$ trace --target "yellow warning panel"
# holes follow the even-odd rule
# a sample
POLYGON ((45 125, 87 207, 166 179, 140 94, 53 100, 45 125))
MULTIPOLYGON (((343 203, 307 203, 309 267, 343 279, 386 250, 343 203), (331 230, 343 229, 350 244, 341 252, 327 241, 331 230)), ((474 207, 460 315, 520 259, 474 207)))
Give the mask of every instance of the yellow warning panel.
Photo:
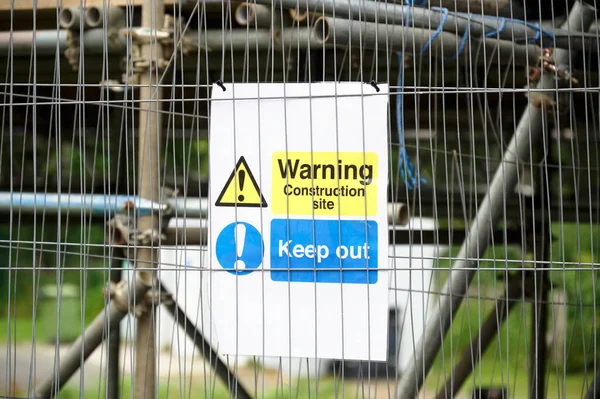
POLYGON ((231 207, 267 207, 267 203, 264 198, 258 185, 243 155, 239 160, 234 170, 225 184, 215 204, 216 206, 231 207))
POLYGON ((272 159, 272 213, 277 214, 332 216, 376 216, 378 203, 377 198, 378 156, 374 152, 274 152, 272 159))

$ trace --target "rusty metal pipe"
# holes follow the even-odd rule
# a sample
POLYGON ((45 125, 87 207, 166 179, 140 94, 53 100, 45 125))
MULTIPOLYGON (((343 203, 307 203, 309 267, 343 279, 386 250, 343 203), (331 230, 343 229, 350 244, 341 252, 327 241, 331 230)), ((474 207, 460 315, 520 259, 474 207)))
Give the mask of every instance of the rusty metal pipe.
POLYGON ((108 28, 120 28, 125 27, 126 18, 125 11, 120 7, 110 7, 106 8, 103 6, 90 6, 85 9, 84 19, 86 27, 91 28, 102 28, 106 19, 108 28))
POLYGON ((75 30, 78 31, 81 26, 81 11, 80 7, 68 7, 62 8, 59 14, 59 26, 63 29, 75 30))
POLYGON ((474 42, 470 47, 468 41, 463 45, 461 37, 449 32, 440 32, 436 37, 433 30, 421 28, 370 22, 362 22, 338 18, 326 17, 319 17, 313 28, 314 36, 320 43, 338 46, 345 46, 349 44, 368 49, 384 51, 388 48, 394 51, 399 51, 412 55, 422 53, 425 58, 429 58, 430 54, 451 57, 457 56, 459 49, 463 49, 461 54, 471 54, 478 57, 476 61, 483 62, 491 57, 500 64, 533 65, 542 54, 542 49, 534 45, 517 45, 508 41, 489 38, 479 42, 474 42), (426 52, 421 51, 428 46, 426 52), (430 41, 433 36, 435 40, 430 41))
POLYGON ((272 13, 270 8, 264 5, 250 3, 248 2, 244 2, 239 4, 235 11, 235 20, 239 25, 260 28, 269 28, 273 25, 276 26, 278 12, 272 13))
POLYGON ((289 9, 289 12, 290 16, 294 21, 299 22, 304 22, 308 18, 309 14, 307 10, 291 9, 289 9))

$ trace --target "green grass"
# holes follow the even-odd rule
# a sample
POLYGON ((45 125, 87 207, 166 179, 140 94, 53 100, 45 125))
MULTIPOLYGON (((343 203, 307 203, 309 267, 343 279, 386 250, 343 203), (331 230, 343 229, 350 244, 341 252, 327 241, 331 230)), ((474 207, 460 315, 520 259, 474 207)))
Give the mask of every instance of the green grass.
MULTIPOLYGON (((459 393, 466 396, 477 386, 508 386, 509 398, 528 398, 528 375, 525 361, 519 362, 511 362, 508 366, 504 364, 502 368, 498 361, 493 360, 493 356, 486 355, 481 364, 477 365, 474 371, 466 380, 459 393)), ((567 374, 565 379, 560 368, 558 374, 553 366, 547 373, 547 398, 581 398, 584 392, 585 380, 585 373, 567 374)), ((427 392, 434 393, 444 386, 443 374, 439 368, 434 368, 426 382, 427 392)), ((592 381, 593 373, 588 374, 588 384, 592 381)), ((450 371, 446 370, 446 377, 450 371)))
MULTIPOLYGON (((473 384, 482 385, 508 385, 511 398, 527 397, 527 371, 530 322, 529 305, 520 303, 515 306, 510 316, 485 354, 481 363, 476 366, 474 374, 464 383, 461 393, 466 394, 473 389, 473 384)), ((440 389, 453 364, 468 345, 478 329, 493 308, 495 301, 485 298, 494 296, 486 276, 490 272, 480 272, 481 276, 472 282, 475 287, 480 281, 482 298, 473 297, 469 300, 465 300, 455 316, 451 330, 444 341, 443 351, 436 360, 425 385, 427 392, 432 393, 440 389)), ((281 399, 289 396, 308 399, 317 395, 324 398, 337 398, 341 397, 341 384, 331 378, 324 378, 318 381, 301 380, 295 383, 276 384, 272 379, 266 385, 264 395, 265 399, 281 399), (318 393, 314 390, 318 385, 318 393)), ((574 362, 567 362, 558 366, 550 359, 548 373, 548 397, 581 398, 585 376, 580 368, 568 366, 574 362)), ((207 394, 217 399, 228 397, 226 387, 219 383, 213 388, 214 392, 202 385, 203 377, 193 379, 193 385, 183 392, 179 388, 179 377, 172 376, 169 387, 165 382, 161 384, 159 398, 180 397, 184 394, 191 399, 203 397, 207 394)), ((28 343, 32 342, 32 321, 30 316, 11 321, 11 342, 28 343)), ((344 385, 344 398, 355 398, 369 388, 366 383, 347 380, 344 385)), ((8 341, 8 321, 0 318, 0 345, 8 341)), ((80 397, 78 388, 69 386, 61 397, 80 397)), ((569 344, 567 358, 581 357, 580 351, 575 351, 573 345, 569 344)), ((103 397, 95 390, 87 390, 82 397, 89 398, 103 397)), ((377 388, 378 396, 387 397, 387 387, 380 383, 377 388)), ((43 325, 36 322, 36 338, 40 341, 43 325)), ((129 397, 130 383, 126 380, 123 387, 124 397, 129 397)), ((502 284, 498 283, 496 287, 497 292, 503 292, 502 284)), ((577 320, 577 325, 581 325, 581 320, 577 320)), ((576 336, 571 341, 579 341, 576 336)))
MULTIPOLYGON (((250 392, 253 397, 268 399, 309 399, 317 397, 328 399, 354 399, 364 397, 372 397, 387 398, 394 394, 394 380, 391 379, 389 389, 385 381, 371 381, 370 385, 366 380, 345 380, 343 386, 339 379, 335 380, 331 377, 317 380, 301 379, 290 384, 286 383, 268 387, 263 394, 259 390, 258 394, 250 388, 250 392)), ((188 386, 186 391, 179 389, 177 377, 172 377, 168 387, 166 380, 161 381, 158 398, 176 398, 185 397, 191 399, 197 399, 209 397, 216 399, 227 399, 231 397, 224 385, 219 383, 214 387, 205 389, 201 379, 195 379, 190 387, 188 378, 188 386)), ((562 375, 557 379, 555 373, 550 373, 548 383, 547 398, 581 398, 583 393, 584 375, 567 375, 564 386, 562 375)), ((511 380, 509 398, 527 398, 527 374, 518 369, 511 371, 510 376, 511 380)), ((481 380, 483 384, 502 384, 500 373, 489 364, 484 362, 483 366, 478 368, 475 381, 481 380)), ((80 390, 69 385, 61 393, 61 398, 71 399, 80 397, 80 390)), ((86 390, 82 397, 86 399, 95 399, 104 397, 104 391, 86 390)), ((464 397, 469 397, 469 393, 473 388, 473 377, 469 377, 460 393, 464 397)), ((122 390, 124 398, 130 397, 131 391, 130 379, 125 379, 122 390)), ((434 384, 428 380, 426 387, 427 396, 436 392, 441 385, 434 384)))
POLYGON ((10 327, 7 318, 0 318, 0 345, 7 344, 9 337, 9 328, 10 330, 10 341, 20 343, 32 343, 32 328, 33 324, 31 318, 25 318, 11 319, 10 327))
MULTIPOLYGON (((600 325, 600 319, 591 304, 600 305, 600 283, 590 270, 572 270, 562 262, 596 262, 600 256, 598 244, 591 253, 591 237, 600 236, 600 228, 580 227, 578 232, 573 226, 567 226, 564 233, 555 227, 554 233, 559 237, 553 242, 552 259, 556 271, 550 273, 555 289, 566 290, 569 307, 567 318, 567 358, 558 365, 550 358, 548 362, 548 397, 581 398, 585 379, 584 366, 594 355, 591 349, 593 321, 600 325)), ((464 383, 461 393, 468 393, 476 383, 481 385, 500 384, 507 385, 512 398, 528 397, 527 365, 529 360, 528 343, 531 326, 529 305, 521 303, 516 305, 508 319, 471 377, 464 383)), ((471 284, 473 296, 480 290, 482 298, 470 297, 458 310, 451 330, 444 340, 443 350, 444 356, 440 353, 425 383, 428 392, 434 392, 442 386, 444 377, 475 335, 478 328, 493 308, 494 301, 490 298, 502 290, 502 283, 496 279, 505 273, 493 271, 486 268, 520 268, 529 265, 518 262, 507 262, 500 260, 480 262, 480 269, 471 284)), ((268 399, 280 399, 290 396, 307 399, 312 397, 337 398, 342 397, 340 383, 328 377, 317 381, 301 380, 292 384, 269 382, 265 388, 264 397, 268 399)), ((28 275, 24 272, 19 272, 19 287, 13 288, 19 295, 16 324, 11 321, 11 342, 24 343, 32 342, 31 298, 30 284, 23 284, 28 275)), ((182 392, 178 389, 179 377, 172 377, 170 385, 162 384, 160 390, 160 398, 186 396, 193 399, 212 395, 217 399, 229 397, 225 385, 216 384, 213 392, 205 390, 203 378, 194 378, 192 387, 182 392)), ((88 323, 103 306, 103 299, 98 293, 102 282, 107 278, 100 270, 91 270, 86 273, 85 284, 89 295, 85 302, 86 311, 85 318, 88 323)), ((497 247, 487 251, 483 258, 489 259, 506 257, 513 260, 521 259, 521 249, 497 247)), ((355 398, 368 389, 366 382, 346 381, 344 385, 344 397, 355 398)), ((434 285, 441 285, 445 281, 450 261, 440 261, 434 277, 434 285)), ((8 343, 8 323, 5 311, 0 316, 0 345, 8 343)), ((63 276, 72 283, 80 283, 81 275, 79 271, 66 269, 63 276)), ((70 385, 61 397, 80 397, 79 391, 70 385)), ((37 322, 35 338, 40 340, 44 331, 43 323, 37 322)), ((378 396, 387 397, 387 387, 379 383, 377 390, 378 396)), ((89 390, 83 393, 85 398, 96 398, 103 395, 89 390)), ((124 397, 129 397, 130 385, 127 379, 123 386, 124 397)), ((47 281, 52 281, 55 276, 46 276, 47 281)), ((458 251, 456 247, 451 250, 455 256, 458 251)), ((600 337, 597 330, 598 343, 600 337)))
MULTIPOLYGON (((44 343, 52 341, 56 336, 56 321, 52 316, 54 309, 49 309, 41 308, 37 314, 37 318, 34 327, 33 317, 30 315, 24 317, 10 318, 10 325, 8 317, 0 317, 0 345, 8 341, 9 335, 11 343, 32 343, 34 336, 37 342, 44 341, 44 343), (49 312, 51 317, 45 317, 49 312)), ((70 337, 74 338, 80 335, 81 331, 81 317, 79 313, 76 317, 70 318, 68 314, 63 314, 61 317, 60 329, 61 327, 61 336, 65 330, 70 337)))
MULTIPOLYGON (((527 363, 525 333, 510 332, 508 346, 505 327, 501 332, 501 339, 495 341, 462 387, 460 394, 465 395, 473 389, 474 384, 489 385, 508 385, 511 398, 528 398, 527 363), (499 359, 502 352, 502 365, 499 359), (507 365, 507 355, 510 361, 507 365)), ((266 377, 264 399, 284 399, 289 398, 308 399, 316 397, 338 399, 354 399, 368 395, 369 386, 366 381, 345 380, 343 391, 339 380, 328 377, 317 380, 302 379, 291 383, 278 381, 271 371, 270 379, 266 377)), ((457 360, 457 346, 462 351, 469 338, 467 324, 460 324, 467 318, 467 306, 458 312, 452 333, 447 337, 444 343, 445 362, 439 356, 426 381, 425 388, 427 393, 434 393, 440 389, 450 369, 449 355, 452 341, 452 360, 457 360), (442 368, 446 364, 445 375, 442 368)), ((178 398, 184 396, 190 399, 210 397, 217 399, 226 399, 230 397, 225 386, 219 381, 212 387, 204 385, 204 377, 198 373, 191 379, 187 377, 186 389, 180 388, 180 377, 173 374, 169 383, 165 380, 161 381, 159 389, 159 398, 178 398)), ((563 367, 558 368, 558 377, 555 365, 551 363, 548 373, 548 398, 581 398, 585 375, 580 372, 567 374, 563 380, 563 367)), ((86 389, 82 397, 77 386, 78 381, 71 381, 61 393, 60 398, 79 398, 92 399, 104 397, 104 390, 86 389)), ((13 324, 17 332, 17 342, 26 343, 31 342, 31 320, 25 319, 13 324)), ((376 389, 377 397, 388 397, 388 388, 384 381, 372 381, 370 393, 372 397, 376 389)), ((131 396, 131 380, 124 377, 122 389, 124 399, 131 396)), ((470 310, 473 325, 478 325, 477 308, 472 306, 470 310)), ((260 392, 262 373, 259 369, 257 382, 259 393, 256 397, 264 397, 260 392)), ((2 328, 0 336, 0 345, 6 342, 6 328, 2 328)), ((518 319, 522 317, 516 308, 511 317, 518 319)), ((254 382, 245 385, 254 394, 254 382)), ((392 394, 394 388, 392 379, 390 388, 392 394)), ((22 397, 27 392, 18 392, 22 397)), ((512 319, 513 325, 519 324, 512 319)), ((593 376, 589 375, 588 384, 593 376)), ((3 320, 2 325, 7 326, 3 320)))
MULTIPOLYGON (((187 389, 178 389, 179 381, 176 377, 172 377, 170 383, 166 380, 160 382, 158 398, 182 398, 197 399, 209 397, 215 399, 226 399, 231 398, 224 384, 218 384, 214 387, 205 389, 204 385, 199 384, 197 380, 192 382, 191 387, 189 376, 187 380, 187 389)), ((60 399, 74 399, 78 398, 89 399, 97 399, 105 397, 104 386, 100 392, 96 390, 88 389, 81 395, 80 389, 72 386, 66 386, 61 392, 60 399)), ((122 382, 120 392, 123 398, 128 398, 132 396, 131 378, 125 378, 122 382)))
MULTIPOLYGON (((503 325, 469 378, 465 382, 459 393, 467 394, 476 386, 508 386, 510 398, 528 398, 528 372, 530 337, 532 328, 530 308, 528 304, 518 303, 512 310, 507 320, 503 325)), ((441 388, 452 367, 469 347, 470 341, 476 337, 478 330, 495 306, 492 300, 472 298, 464 301, 456 314, 449 334, 444 338, 443 351, 439 353, 425 385, 428 391, 435 392, 441 388)), ((565 362, 555 362, 552 355, 555 349, 548 349, 547 368, 548 398, 581 398, 585 380, 581 351, 575 349, 578 338, 576 334, 567 343, 567 357, 565 362)), ((482 291, 482 297, 492 296, 493 292, 482 291)), ((498 284, 497 291, 503 292, 502 284, 498 284)), ((589 355, 591 349, 587 347, 588 360, 594 359, 589 355)), ((592 378, 593 373, 589 373, 588 385, 592 378)), ((557 350, 562 352, 563 348, 557 350)))

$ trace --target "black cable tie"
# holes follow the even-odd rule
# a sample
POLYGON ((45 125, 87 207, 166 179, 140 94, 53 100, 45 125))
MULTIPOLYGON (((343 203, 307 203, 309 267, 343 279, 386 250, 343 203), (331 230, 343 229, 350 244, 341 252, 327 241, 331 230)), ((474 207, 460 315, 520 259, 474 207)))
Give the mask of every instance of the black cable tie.
POLYGON ((215 83, 224 91, 226 91, 226 89, 222 81, 223 80, 218 79, 215 83))
POLYGON ((374 88, 375 88, 376 92, 379 92, 380 90, 380 88, 378 86, 376 81, 375 80, 371 80, 369 84, 374 88))

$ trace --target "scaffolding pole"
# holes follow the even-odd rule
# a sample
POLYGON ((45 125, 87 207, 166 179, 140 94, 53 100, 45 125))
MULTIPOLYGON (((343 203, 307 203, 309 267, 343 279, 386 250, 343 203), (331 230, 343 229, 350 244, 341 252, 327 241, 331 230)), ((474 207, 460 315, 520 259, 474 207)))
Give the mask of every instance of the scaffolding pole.
MULTIPOLYGON (((532 321, 530 348, 529 354, 530 358, 528 375, 529 395, 529 399, 542 399, 546 398, 546 370, 547 348, 546 335, 548 327, 548 296, 550 283, 548 280, 547 274, 544 270, 532 271, 535 281, 534 285, 533 300, 531 306, 532 311, 531 315, 532 321)), ((547 260, 547 249, 545 248, 538 252, 543 252, 542 256, 544 260, 547 260)), ((544 246, 549 245, 546 238, 544 246)), ((542 263, 541 268, 546 266, 542 263)))
MULTIPOLYGON (((18 209, 21 214, 32 214, 36 213, 47 215, 68 214, 111 217, 117 214, 129 214, 132 210, 139 215, 150 215, 154 212, 160 212, 164 215, 168 215, 177 218, 204 218, 208 216, 209 203, 207 198, 178 197, 167 198, 161 203, 136 196, 118 195, 88 194, 25 193, 0 192, 0 213, 9 212, 13 209, 18 209)), ((409 222, 409 215, 408 205, 403 203, 387 203, 387 216, 389 224, 404 226, 409 222)))
POLYGON ((594 379, 587 392, 584 398, 585 399, 600 399, 600 368, 598 368, 594 377, 594 379))
MULTIPOLYGON (((148 68, 139 74, 139 115, 138 178, 139 194, 141 198, 158 203, 160 199, 160 128, 162 124, 160 105, 162 90, 158 85, 159 73, 158 67, 162 60, 162 46, 157 39, 157 32, 164 26, 164 0, 145 0, 142 6, 141 27, 150 31, 149 37, 139 43, 142 63, 148 68)), ((156 317, 154 295, 150 295, 152 303, 148 304, 147 310, 139 315, 136 322, 136 341, 134 383, 134 399, 150 399, 155 397, 156 389, 156 317)), ((160 218, 158 212, 147 215, 140 215, 138 219, 138 232, 149 237, 149 246, 137 248, 135 259, 136 272, 141 280, 147 284, 153 294, 157 291, 154 268, 158 260, 158 250, 154 238, 159 230, 160 218)))
MULTIPOLYGON (((355 31, 364 29, 364 22, 378 23, 385 28, 392 27, 401 31, 407 26, 434 31, 440 30, 460 37, 467 32, 471 38, 476 39, 496 38, 502 40, 509 41, 513 44, 533 42, 537 45, 548 47, 554 45, 571 51, 585 49, 595 51, 597 40, 596 35, 577 35, 562 26, 559 30, 549 27, 543 31, 531 24, 526 24, 519 20, 490 15, 482 15, 471 12, 467 18, 462 14, 439 8, 429 9, 412 5, 402 5, 389 2, 367 1, 305 0, 279 0, 279 5, 284 8, 293 9, 326 15, 332 15, 336 18, 348 18, 355 21, 355 31)), ((270 6, 273 0, 253 0, 254 4, 270 6)), ((412 37, 407 37, 409 42, 412 37)))
POLYGON ((521 281, 507 279, 506 293, 502 297, 497 299, 493 310, 480 328, 477 335, 473 339, 469 348, 464 351, 459 362, 455 366, 450 376, 446 381, 442 390, 438 392, 436 399, 443 399, 455 397, 463 385, 469 375, 473 374, 475 365, 480 361, 489 346, 498 333, 500 328, 508 316, 511 311, 518 302, 522 291, 521 281))
POLYGON ((147 291, 147 286, 137 278, 132 284, 131 288, 127 286, 116 292, 118 298, 111 300, 104 311, 100 312, 87 328, 84 333, 73 343, 66 354, 67 355, 61 356, 59 369, 37 387, 35 391, 35 397, 47 399, 58 395, 58 392, 80 367, 83 362, 94 352, 104 339, 107 330, 106 326, 108 322, 108 335, 112 331, 129 312, 132 306, 132 302, 139 301, 147 291))
MULTIPOLYGON (((164 305, 173 318, 186 333, 200 353, 203 358, 209 361, 209 364, 214 368, 215 372, 225 385, 229 387, 231 395, 230 396, 237 399, 252 399, 252 397, 239 380, 235 372, 231 370, 219 357, 216 351, 198 328, 192 322, 183 309, 178 305, 176 301, 167 301, 164 305)), ((160 291, 165 293, 169 297, 173 295, 161 283, 160 291)))
MULTIPOLYGON (((107 372, 106 395, 107 399, 119 399, 119 368, 120 338, 120 322, 113 326, 108 326, 107 358, 107 372)), ((112 252, 112 257, 110 275, 110 280, 112 284, 118 284, 122 278, 122 251, 115 247, 112 252)))
MULTIPOLYGON (((544 399, 547 395, 546 385, 547 345, 546 336, 548 328, 548 317, 549 295, 551 288, 548 273, 545 269, 550 258, 550 250, 552 243, 549 209, 549 183, 550 179, 547 161, 543 155, 544 151, 537 151, 537 157, 536 161, 540 164, 539 168, 540 190, 536 195, 540 200, 540 207, 534 211, 540 215, 532 214, 533 226, 538 226, 535 219, 541 216, 542 219, 539 228, 530 230, 533 235, 532 240, 535 245, 533 249, 534 259, 530 288, 530 296, 532 300, 531 311, 532 324, 529 356, 530 356, 528 375, 529 399, 544 399)), ((541 148, 549 148, 547 142, 541 148)))
MULTIPOLYGON (((67 354, 61 358, 59 370, 36 387, 35 398, 52 399, 79 369, 81 365, 98 347, 106 337, 110 339, 119 328, 121 320, 133 310, 134 302, 140 302, 141 298, 148 292, 146 285, 138 279, 129 285, 122 280, 120 284, 115 285, 116 289, 110 289, 109 293, 113 298, 104 311, 100 313, 86 329, 83 335, 78 338, 70 348, 67 354)), ((171 314, 195 345, 204 359, 208 360, 215 373, 230 390, 233 397, 240 399, 251 399, 252 397, 240 382, 236 375, 223 361, 217 354, 217 350, 204 336, 202 332, 195 326, 176 301, 171 299, 172 294, 159 280, 156 287, 167 300, 161 303, 171 314)), ((113 363, 114 357, 108 359, 109 365, 109 379, 107 387, 107 398, 118 397, 118 379, 118 361, 113 363), (117 379, 113 380, 111 385, 110 375, 116 375, 117 379)), ((124 260, 116 254, 112 256, 116 265, 117 259, 124 260)), ((114 251, 119 252, 119 248, 115 246, 114 251)), ((109 349, 113 357, 114 349, 109 349)))
MULTIPOLYGON (((432 365, 459 306, 468 289, 477 267, 477 261, 488 247, 491 231, 501 215, 506 198, 517 182, 519 163, 529 159, 531 147, 540 141, 545 110, 529 103, 504 154, 503 160, 493 177, 488 191, 482 202, 453 266, 449 271, 448 279, 441 291, 439 304, 433 309, 420 342, 416 345, 412 360, 397 387, 396 395, 398 399, 411 399, 417 396, 432 365)), ((571 11, 568 19, 560 28, 578 32, 587 31, 595 18, 595 8, 577 1, 571 11)), ((544 90, 553 89, 555 74, 545 72, 534 90, 544 90)), ((569 65, 571 60, 568 50, 554 49, 554 59, 555 65, 569 65)))

